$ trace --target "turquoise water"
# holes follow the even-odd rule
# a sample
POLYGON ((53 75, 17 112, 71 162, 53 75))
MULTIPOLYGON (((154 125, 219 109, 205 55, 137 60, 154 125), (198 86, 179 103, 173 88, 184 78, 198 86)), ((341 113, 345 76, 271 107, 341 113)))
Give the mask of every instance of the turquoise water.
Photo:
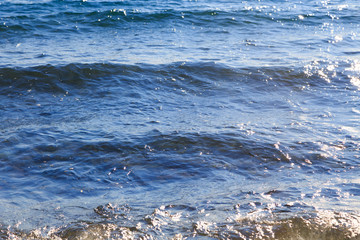
POLYGON ((360 239, 359 173, 360 127, 360 92, 360 5, 355 1, 138 1, 0 1, 0 238, 7 239, 360 239))

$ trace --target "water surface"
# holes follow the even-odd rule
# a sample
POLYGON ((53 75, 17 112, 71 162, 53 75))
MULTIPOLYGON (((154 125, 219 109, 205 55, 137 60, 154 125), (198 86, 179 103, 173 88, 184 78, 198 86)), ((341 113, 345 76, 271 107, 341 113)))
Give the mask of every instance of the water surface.
POLYGON ((99 1, 49 1, 13 0, 0 3, 0 238, 9 239, 359 239, 360 219, 359 205, 360 95, 360 5, 355 1, 232 1, 228 0, 196 1, 99 1))

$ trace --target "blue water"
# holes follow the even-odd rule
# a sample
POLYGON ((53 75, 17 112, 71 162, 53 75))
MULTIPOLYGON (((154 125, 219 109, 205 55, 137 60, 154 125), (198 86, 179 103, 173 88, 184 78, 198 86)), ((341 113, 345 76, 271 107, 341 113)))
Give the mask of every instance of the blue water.
POLYGON ((0 238, 5 239, 335 239, 360 239, 360 4, 356 1, 300 1, 270 0, 248 1, 214 0, 130 1, 1 0, 0 5, 0 238))

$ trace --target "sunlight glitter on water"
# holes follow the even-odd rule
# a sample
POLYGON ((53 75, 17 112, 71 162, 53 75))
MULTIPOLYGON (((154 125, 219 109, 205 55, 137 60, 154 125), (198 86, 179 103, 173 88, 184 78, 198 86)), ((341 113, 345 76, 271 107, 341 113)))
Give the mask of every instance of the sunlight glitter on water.
POLYGON ((360 133, 358 129, 360 90, 359 35, 359 4, 355 1, 237 1, 220 0, 176 1, 107 1, 99 0, 67 1, 7 1, 0 4, 0 48, 4 49, 0 55, 0 190, 0 239, 196 239, 357 239, 359 235, 359 165, 360 133))

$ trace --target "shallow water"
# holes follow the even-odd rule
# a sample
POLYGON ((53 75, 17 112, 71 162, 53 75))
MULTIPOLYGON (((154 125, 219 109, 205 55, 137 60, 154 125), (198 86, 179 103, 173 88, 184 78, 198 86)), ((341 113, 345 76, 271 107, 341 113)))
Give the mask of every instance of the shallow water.
POLYGON ((0 238, 9 239, 360 239, 359 164, 360 137, 359 120, 360 61, 359 36, 360 5, 355 1, 174 1, 14 1, 0 1, 0 238))

